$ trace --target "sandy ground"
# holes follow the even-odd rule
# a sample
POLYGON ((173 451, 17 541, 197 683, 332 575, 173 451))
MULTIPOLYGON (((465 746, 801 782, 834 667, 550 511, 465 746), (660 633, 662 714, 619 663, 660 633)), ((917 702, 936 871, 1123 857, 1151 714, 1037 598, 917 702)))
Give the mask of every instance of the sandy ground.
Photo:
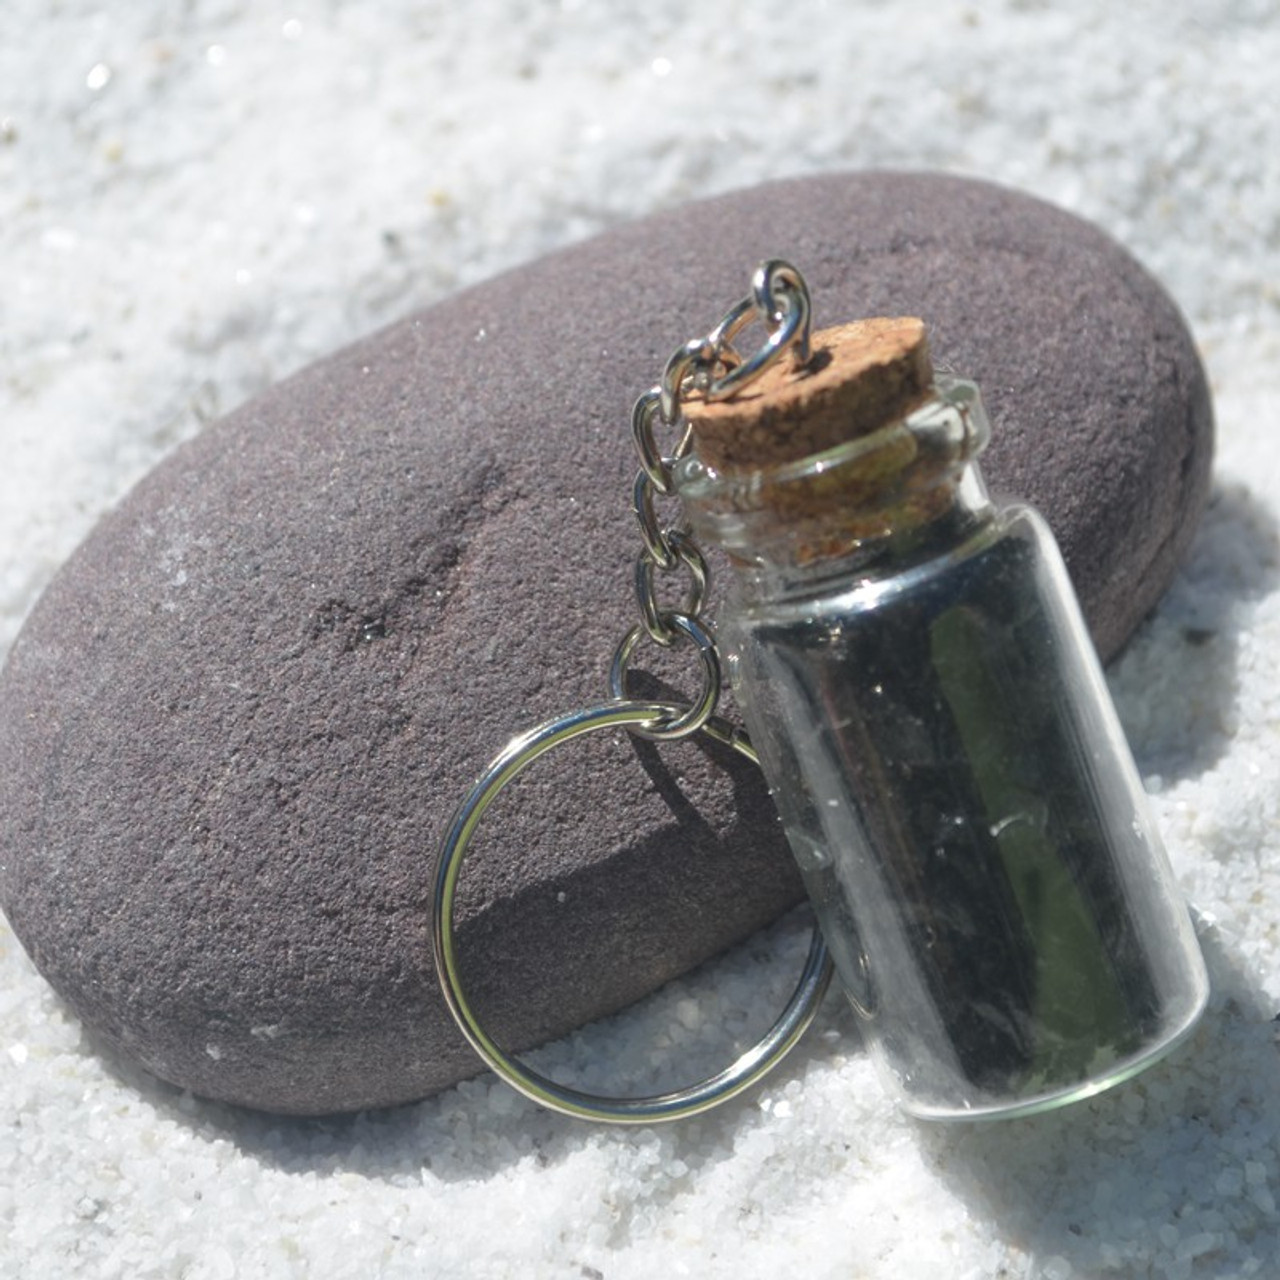
MULTIPOLYGON (((48 578, 102 512, 176 443, 275 379, 416 306, 622 219, 777 175, 870 166, 931 167, 1017 185, 1097 221, 1139 254, 1184 306, 1214 380, 1221 442, 1213 506, 1174 589, 1109 676, 1183 889, 1194 906, 1216 993, 1200 1033, 1184 1051, 1131 1085, 1056 1115, 990 1127, 929 1127, 894 1113, 837 1006, 783 1075, 747 1101, 683 1127, 615 1133, 546 1116, 485 1077, 418 1106, 336 1122, 285 1122, 202 1103, 101 1058, 0 925, 0 1270, 7 1276, 168 1277, 753 1277, 783 1270, 815 1277, 1219 1277, 1275 1274, 1280 1244, 1280 1068, 1272 1020, 1280 1009, 1280 739, 1280 166, 1274 68, 1280 64, 1280 7, 1271 0, 945 3, 644 3, 293 4, 195 0, 182 6, 9 0, 0 51, 0 657, 48 578)), ((627 1060, 659 1032, 752 999, 758 963, 747 947, 715 971, 548 1052, 550 1059, 627 1060)))

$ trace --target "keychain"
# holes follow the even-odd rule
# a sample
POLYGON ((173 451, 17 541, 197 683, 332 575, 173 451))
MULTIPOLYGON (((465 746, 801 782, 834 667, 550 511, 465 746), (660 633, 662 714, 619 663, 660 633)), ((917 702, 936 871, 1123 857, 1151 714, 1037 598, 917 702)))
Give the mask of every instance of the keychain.
POLYGON ((512 1086, 550 1108, 586 1118, 638 1124, 696 1114, 751 1087, 792 1048, 814 1016, 834 967, 885 1082, 904 1111, 932 1119, 1024 1115, 1090 1096, 1135 1075, 1189 1036, 1209 996, 1203 961, 1055 542, 1042 519, 1026 505, 991 501, 975 463, 990 430, 976 385, 934 373, 919 319, 869 319, 810 334, 810 293, 796 268, 772 259, 754 273, 751 292, 707 335, 677 349, 657 386, 638 399, 631 420, 641 465, 632 499, 644 540, 634 576, 641 617, 612 658, 609 701, 551 720, 515 738, 484 772, 457 812, 439 850, 433 895, 435 964, 449 1009, 477 1053, 512 1086), (804 880, 818 923, 796 992, 766 1037, 721 1073, 684 1089, 650 1098, 613 1099, 581 1092, 538 1075, 497 1045, 480 1024, 459 981, 452 904, 467 847, 489 803, 543 753, 586 733, 619 727, 657 742, 705 733, 761 765, 804 880), (643 640, 695 648, 704 674, 702 694, 687 707, 630 697, 627 671, 643 640), (703 617, 708 578, 703 544, 726 552, 735 578, 714 634, 703 617), (722 659, 750 735, 718 717, 722 659), (660 607, 657 575, 686 574, 689 589, 680 611, 660 607), (679 497, 687 522, 664 529, 655 513, 655 495, 679 497), (747 359, 735 344, 752 324, 768 336, 747 359), (670 456, 656 444, 660 428, 679 438, 670 456))

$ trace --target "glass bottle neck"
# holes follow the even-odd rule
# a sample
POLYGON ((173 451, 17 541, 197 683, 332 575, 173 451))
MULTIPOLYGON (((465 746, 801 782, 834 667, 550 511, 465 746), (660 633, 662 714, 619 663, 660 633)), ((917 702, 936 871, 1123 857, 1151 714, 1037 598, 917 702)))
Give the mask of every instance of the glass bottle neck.
POLYGON ((892 523, 881 532, 842 546, 833 546, 822 554, 797 560, 787 555, 757 555, 747 560, 728 553, 739 596, 746 601, 781 600, 804 594, 820 594, 826 583, 835 588, 855 581, 872 582, 908 573, 914 568, 942 557, 952 556, 993 527, 997 514, 977 465, 970 462, 939 497, 939 507, 927 518, 910 523, 892 523))
POLYGON ((691 456, 676 468, 677 489, 698 541, 721 548, 730 558, 741 590, 749 596, 789 594, 829 579, 872 578, 899 572, 964 544, 993 519, 994 511, 975 460, 989 437, 989 428, 975 384, 940 378, 931 397, 902 419, 801 461, 720 475, 691 456))

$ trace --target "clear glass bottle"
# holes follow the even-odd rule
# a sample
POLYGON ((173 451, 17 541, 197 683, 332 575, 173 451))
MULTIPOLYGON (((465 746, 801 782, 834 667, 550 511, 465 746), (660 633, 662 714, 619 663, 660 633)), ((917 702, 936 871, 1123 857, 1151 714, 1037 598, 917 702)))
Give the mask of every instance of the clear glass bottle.
POLYGON ((717 628, 730 679, 825 935, 872 1052, 907 1112, 936 1119, 1030 1113, 1094 1094, 1137 1073, 1188 1035, 1209 991, 1203 961, 1055 542, 1043 520, 1027 506, 991 502, 975 462, 989 431, 976 386, 940 378, 923 400, 869 432, 800 459, 719 472, 691 455, 678 468, 677 486, 697 538, 728 553, 736 579, 717 628))

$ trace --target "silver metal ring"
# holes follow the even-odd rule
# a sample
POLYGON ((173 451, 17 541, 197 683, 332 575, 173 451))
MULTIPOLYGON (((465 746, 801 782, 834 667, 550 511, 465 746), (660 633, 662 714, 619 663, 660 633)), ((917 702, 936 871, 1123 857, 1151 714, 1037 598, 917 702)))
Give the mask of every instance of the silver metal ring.
POLYGON ((708 335, 706 341, 717 355, 717 360, 723 364, 727 371, 742 365, 742 357, 734 345, 737 335, 755 320, 762 318, 757 309, 755 296, 749 295, 728 310, 708 335))
MULTIPOLYGON (((832 966, 817 925, 798 985, 781 1015, 761 1040, 725 1070, 685 1088, 650 1097, 616 1098, 579 1091, 538 1074, 500 1047, 482 1027, 460 983, 453 919, 455 895, 467 848, 484 813, 503 788, 535 760, 553 748, 589 732, 618 727, 633 729, 658 723, 677 715, 680 709, 660 703, 612 701, 553 719, 514 738, 486 769, 455 814, 439 852, 433 891, 433 943, 437 973, 447 1005, 465 1037, 484 1061, 511 1086, 534 1101, 560 1113, 581 1118, 625 1124, 644 1124, 693 1116, 735 1096, 754 1085, 789 1052, 812 1021, 831 978, 832 966)), ((711 735, 757 763, 756 753, 745 736, 717 722, 707 727, 711 735)))
MULTIPOLYGON (((714 634, 692 616, 668 610, 658 616, 659 623, 674 637, 682 635, 696 646, 703 665, 703 689, 697 700, 683 710, 674 707, 675 715, 650 725, 635 725, 631 731, 652 741, 676 740, 692 735, 704 726, 718 706, 722 685, 722 674, 714 634)), ((609 674, 610 693, 615 701, 625 702, 631 700, 626 686, 630 659, 637 645, 648 633, 643 624, 636 624, 626 635, 615 651, 609 674)))
POLYGON ((730 340, 752 316, 765 320, 771 327, 767 338, 754 354, 709 384, 704 393, 708 401, 726 399, 740 391, 760 376, 783 351, 793 347, 797 361, 803 363, 809 359, 811 304, 807 287, 800 273, 785 261, 774 259, 762 263, 753 277, 751 296, 726 313, 714 333, 730 340))

